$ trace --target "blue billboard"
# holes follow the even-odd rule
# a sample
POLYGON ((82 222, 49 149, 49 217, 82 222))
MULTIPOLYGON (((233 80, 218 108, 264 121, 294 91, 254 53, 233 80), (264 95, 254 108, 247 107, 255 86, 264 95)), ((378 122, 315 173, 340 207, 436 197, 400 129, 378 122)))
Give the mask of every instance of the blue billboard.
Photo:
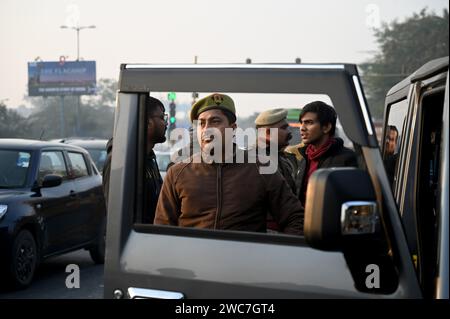
POLYGON ((65 61, 61 62, 28 62, 28 96, 49 96, 72 95, 91 95, 96 93, 96 65, 95 61, 72 61, 68 62, 65 61))

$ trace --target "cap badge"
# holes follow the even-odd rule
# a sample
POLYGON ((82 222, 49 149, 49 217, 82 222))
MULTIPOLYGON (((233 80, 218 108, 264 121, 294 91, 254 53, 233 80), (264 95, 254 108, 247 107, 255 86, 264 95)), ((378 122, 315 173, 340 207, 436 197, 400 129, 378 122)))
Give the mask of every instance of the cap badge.
POLYGON ((212 98, 216 105, 219 105, 223 103, 223 96, 219 94, 214 94, 212 97, 212 98))

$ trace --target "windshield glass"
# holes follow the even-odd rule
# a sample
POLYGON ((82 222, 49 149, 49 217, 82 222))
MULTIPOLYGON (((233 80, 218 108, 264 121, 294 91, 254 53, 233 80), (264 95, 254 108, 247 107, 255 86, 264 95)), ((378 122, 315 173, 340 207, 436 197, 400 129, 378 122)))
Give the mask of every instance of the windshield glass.
POLYGON ((24 187, 26 183, 26 179, 30 163, 31 154, 28 152, 9 150, 0 150, 0 188, 19 188, 24 187))

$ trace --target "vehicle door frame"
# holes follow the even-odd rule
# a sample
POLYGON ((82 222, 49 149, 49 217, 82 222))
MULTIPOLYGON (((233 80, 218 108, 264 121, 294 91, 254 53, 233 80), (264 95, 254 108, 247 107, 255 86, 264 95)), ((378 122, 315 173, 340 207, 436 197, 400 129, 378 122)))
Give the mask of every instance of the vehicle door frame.
MULTIPOLYGON (((99 208, 97 212, 98 205, 95 202, 98 197, 100 190, 93 191, 94 186, 93 179, 100 176, 94 172, 93 161, 87 151, 79 149, 74 149, 67 147, 65 150, 68 163, 72 173, 73 165, 69 155, 69 153, 74 153, 81 154, 84 162, 86 166, 88 175, 79 177, 71 176, 79 202, 79 207, 76 220, 78 221, 76 226, 78 229, 79 238, 78 243, 81 245, 85 244, 95 239, 98 235, 99 228, 104 216, 99 208)), ((100 203, 101 206, 104 203, 100 203)))
MULTIPOLYGON (((444 91, 445 96, 448 96, 448 71, 442 71, 416 81, 412 80, 413 76, 409 76, 407 85, 403 90, 403 95, 408 87, 408 113, 406 118, 407 124, 407 138, 404 142, 406 147, 402 148, 399 163, 399 168, 396 173, 397 179, 394 195, 397 200, 399 211, 403 218, 414 219, 404 221, 405 231, 409 233, 408 241, 416 250, 415 255, 411 252, 414 263, 420 263, 420 243, 419 230, 417 226, 418 220, 417 178, 419 173, 419 143, 421 139, 422 121, 421 117, 423 112, 422 101, 430 92, 444 91), (413 226, 414 229, 406 229, 413 226)), ((438 279, 436 283, 436 298, 448 298, 448 202, 443 194, 448 194, 448 164, 448 140, 448 99, 444 98, 443 113, 443 129, 441 149, 440 172, 439 183, 441 191, 440 195, 440 215, 438 253, 438 279)), ((386 104, 385 123, 388 115, 389 106, 396 103, 402 99, 400 91, 388 97, 386 104)), ((419 277, 419 268, 417 268, 417 277, 419 277)))
MULTIPOLYGON (((202 238, 227 238, 236 240, 244 238, 249 241, 260 239, 258 234, 238 234, 214 231, 214 235, 202 230, 169 228, 161 226, 133 226, 133 217, 124 213, 136 208, 134 195, 140 193, 135 181, 136 171, 143 171, 143 150, 136 145, 143 145, 143 108, 145 97, 150 92, 196 92, 269 93, 327 94, 331 99, 336 109, 345 132, 350 139, 361 148, 361 153, 364 159, 376 193, 382 219, 385 225, 397 267, 400 269, 398 290, 394 293, 380 297, 421 297, 420 292, 396 205, 384 167, 375 132, 355 65, 346 64, 306 65, 205 65, 199 66, 187 65, 162 66, 154 65, 122 65, 119 85, 118 102, 115 117, 114 137, 115 145, 112 157, 109 210, 107 245, 108 249, 105 271, 105 297, 112 297, 112 289, 119 285, 126 285, 125 276, 127 269, 121 255, 127 251, 127 238, 136 237, 137 230, 151 236, 156 234, 202 238), (120 274, 121 279, 113 278, 120 274)), ((289 240, 274 239, 273 243, 289 244, 289 240)), ((357 294, 366 297, 374 296, 369 294, 357 294)), ((156 282, 157 278, 152 276, 151 281, 156 282)), ((295 240, 295 246, 302 241, 295 240)), ((172 287, 176 287, 176 283, 172 282, 172 287)))
MULTIPOLYGON (((409 232, 409 244, 417 249, 416 256, 412 255, 413 263, 420 262, 418 254, 419 248, 419 243, 417 223, 417 204, 416 200, 417 188, 417 175, 419 159, 418 148, 422 126, 421 121, 423 95, 427 95, 430 88, 436 89, 437 84, 445 81, 443 85, 439 84, 438 88, 445 90, 445 95, 448 96, 448 70, 423 78, 419 81, 413 81, 414 74, 406 79, 403 88, 387 96, 384 120, 385 126, 383 130, 382 151, 384 152, 387 124, 390 106, 404 99, 408 100, 408 112, 405 119, 407 125, 405 131, 407 135, 402 143, 406 146, 401 148, 399 159, 399 167, 396 173, 397 182, 394 191, 394 195, 402 218, 413 218, 413 220, 404 221, 404 229, 413 226, 414 230, 404 230, 409 232)), ((438 248, 439 260, 438 269, 439 275, 436 286, 436 297, 448 296, 448 282, 443 283, 443 278, 448 278, 448 201, 441 195, 440 211, 442 219, 439 223, 440 244, 438 248)), ((445 165, 448 161, 448 98, 444 101, 443 118, 443 131, 447 130, 442 136, 442 156, 440 164, 441 171, 440 182, 440 188, 448 193, 448 165, 445 165)), ((418 271, 415 276, 419 277, 418 271)))
MULTIPOLYGON (((46 192, 53 192, 57 190, 61 191, 62 185, 69 190, 67 194, 63 193, 61 201, 65 203, 57 217, 63 223, 64 227, 59 226, 51 227, 49 228, 58 230, 57 234, 53 236, 49 232, 48 226, 46 227, 46 231, 43 232, 43 254, 44 258, 48 257, 70 248, 76 243, 74 236, 70 236, 70 234, 67 230, 71 228, 71 217, 79 208, 79 201, 75 193, 75 186, 73 181, 70 177, 70 172, 64 148, 52 147, 44 147, 35 153, 38 155, 35 175, 35 180, 38 181, 38 177, 41 159, 44 152, 61 152, 67 174, 67 178, 64 178, 60 186, 53 187, 44 189, 40 189, 39 193, 46 192), (65 245, 61 243, 65 241, 65 245), (52 238, 53 238, 57 241, 55 242, 52 238)), ((42 217, 45 224, 52 221, 46 213, 45 201, 39 200, 37 196, 33 201, 35 206, 40 207, 37 211, 37 215, 42 217)))

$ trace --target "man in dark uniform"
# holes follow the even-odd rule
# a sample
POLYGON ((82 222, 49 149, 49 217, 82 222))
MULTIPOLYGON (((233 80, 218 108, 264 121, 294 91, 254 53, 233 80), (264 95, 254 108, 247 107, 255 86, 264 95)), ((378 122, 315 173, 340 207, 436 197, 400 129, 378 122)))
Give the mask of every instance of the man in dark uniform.
POLYGON ((285 148, 289 145, 289 141, 292 139, 292 135, 289 129, 289 125, 287 121, 287 116, 288 112, 286 109, 278 108, 265 111, 259 114, 255 120, 255 124, 258 131, 258 138, 259 142, 257 151, 263 151, 267 153, 270 151, 270 142, 278 144, 278 170, 291 188, 294 194, 296 193, 295 179, 295 175, 297 168, 297 161, 294 154, 285 153, 285 148), (271 128, 276 129, 277 134, 271 134, 271 128), (263 144, 264 150, 260 150, 263 144))
MULTIPOLYGON (((146 100, 147 118, 147 138, 145 170, 144 197, 144 213, 141 221, 137 222, 148 223, 153 223, 156 206, 163 181, 159 171, 156 159, 156 156, 153 150, 155 144, 165 142, 166 138, 165 134, 167 127, 167 114, 164 113, 165 109, 161 101, 155 98, 149 96, 146 100)), ((103 187, 106 201, 108 204, 109 187, 112 152, 112 138, 107 145, 107 150, 108 154, 105 163, 103 174, 103 187)))
MULTIPOLYGON (((292 190, 293 194, 296 194, 295 175, 298 165, 295 155, 285 152, 285 148, 289 145, 289 141, 292 139, 292 135, 289 129, 289 125, 287 121, 287 116, 288 112, 286 109, 278 108, 265 111, 259 114, 255 121, 256 128, 258 131, 258 139, 257 152, 266 152, 266 155, 270 155, 270 143, 276 143, 278 155, 278 171, 284 178, 292 190), (276 134, 271 133, 271 129, 276 129, 276 134)), ((279 227, 270 214, 267 215, 267 227, 268 231, 278 231, 279 227)))
POLYGON ((391 184, 393 186, 395 171, 397 165, 398 157, 398 152, 397 147, 398 139, 399 135, 398 130, 395 125, 389 125, 386 130, 386 134, 384 154, 383 158, 386 171, 391 184))

